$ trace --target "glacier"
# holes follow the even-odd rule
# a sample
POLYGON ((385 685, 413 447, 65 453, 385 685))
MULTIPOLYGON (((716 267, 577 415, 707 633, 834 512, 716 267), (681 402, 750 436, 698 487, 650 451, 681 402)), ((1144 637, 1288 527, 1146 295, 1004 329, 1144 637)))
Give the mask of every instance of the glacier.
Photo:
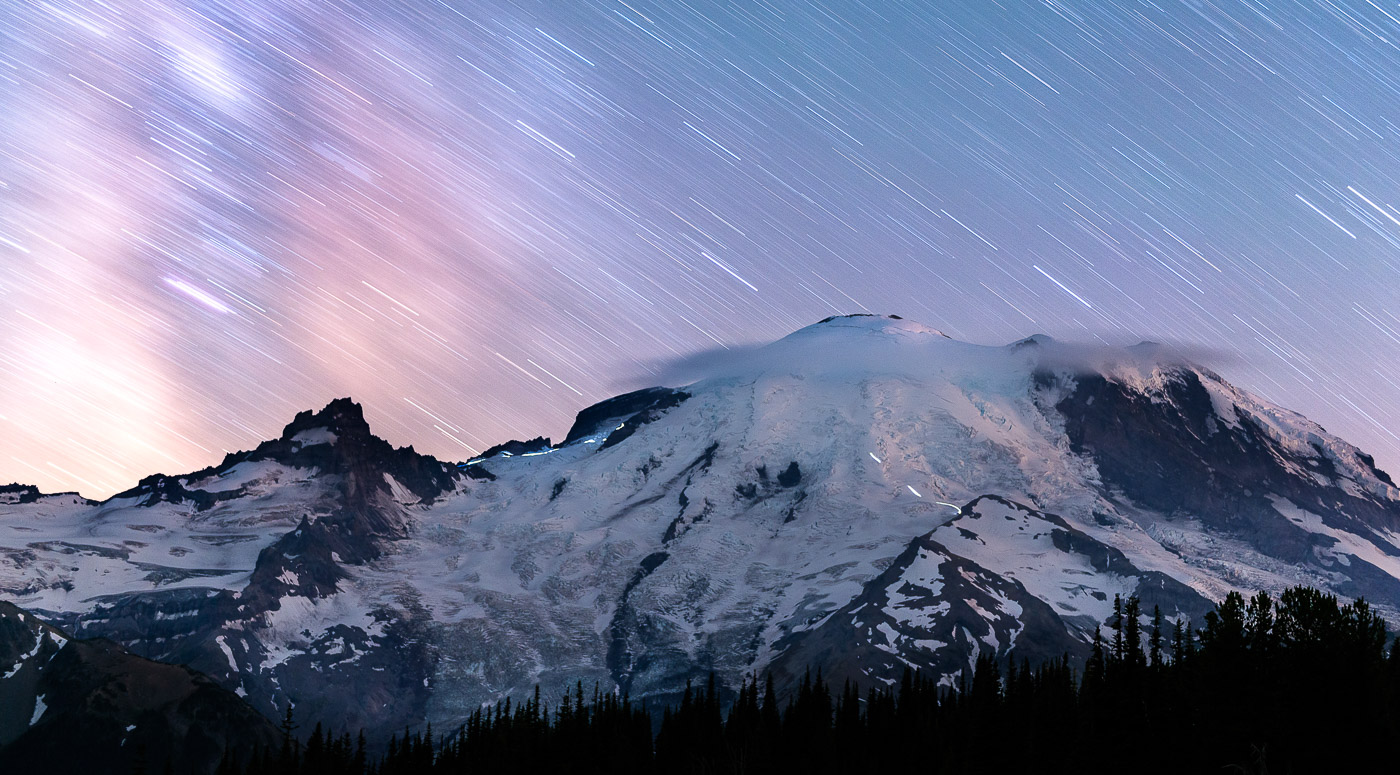
POLYGON ((107 636, 137 654, 202 670, 273 718, 291 704, 305 723, 387 732, 426 722, 450 727, 483 704, 534 691, 555 697, 578 681, 662 702, 712 671, 729 687, 751 672, 771 672, 784 688, 817 666, 830 678, 889 684, 912 667, 954 683, 988 650, 1005 659, 1082 658, 1117 595, 1135 594, 1170 618, 1197 618, 1225 593, 1307 584, 1350 598, 1364 596, 1392 622, 1400 622, 1400 491, 1366 454, 1314 424, 1156 346, 1083 347, 1036 336, 1001 347, 968 344, 898 316, 832 317, 767 345, 714 361, 690 384, 637 391, 585 408, 562 442, 509 442, 467 462, 442 461, 377 439, 348 398, 297 416, 280 437, 190 475, 155 475, 103 503, 18 485, 0 488, 0 595, 79 637, 107 636))

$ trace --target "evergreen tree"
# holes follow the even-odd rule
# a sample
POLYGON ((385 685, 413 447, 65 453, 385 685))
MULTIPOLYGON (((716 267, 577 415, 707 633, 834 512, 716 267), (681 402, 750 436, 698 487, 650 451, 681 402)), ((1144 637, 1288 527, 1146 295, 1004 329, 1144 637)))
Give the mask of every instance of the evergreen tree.
POLYGON ((350 775, 362 775, 365 771, 368 764, 367 747, 367 743, 363 728, 358 734, 354 756, 351 760, 350 771, 350 775))
POLYGON ((1113 606, 1113 613, 1109 625, 1113 632, 1112 647, 1109 666, 1110 670, 1114 669, 1124 662, 1124 638, 1123 625, 1124 621, 1123 602, 1120 595, 1115 594, 1113 606))
POLYGON ((142 742, 138 742, 135 746, 132 758, 130 771, 131 775, 147 775, 148 768, 147 753, 146 745, 142 742))
POLYGON ((1138 596, 1132 595, 1126 601, 1122 611, 1123 650, 1122 659, 1131 679, 1136 681, 1146 663, 1143 648, 1140 618, 1141 614, 1141 604, 1138 596))
POLYGON ((1273 603, 1267 592, 1260 591, 1250 600, 1245 616, 1245 638, 1247 646, 1256 658, 1265 657, 1272 651, 1275 641, 1273 603))
POLYGON ((1086 663, 1083 681, 1084 690, 1091 694, 1100 694, 1106 680, 1107 672, 1106 657, 1101 632, 1096 628, 1093 634, 1091 653, 1086 663))
POLYGON ((1162 629, 1163 619, 1160 607, 1155 604, 1153 608, 1152 622, 1149 637, 1149 655, 1152 667, 1159 670, 1162 666, 1163 633, 1162 629))
POLYGON ((1187 629, 1182 618, 1179 618, 1173 622, 1173 630, 1171 646, 1171 656, 1173 664, 1179 666, 1182 664, 1186 651, 1186 635, 1187 629))
POLYGON ((1210 647, 1214 656, 1234 662, 1242 657, 1246 644, 1246 615, 1243 597, 1237 592, 1231 591, 1217 608, 1205 614, 1205 626, 1200 632, 1201 646, 1210 647))
POLYGON ((292 704, 289 702, 280 728, 282 733, 282 748, 276 763, 276 771, 284 775, 298 775, 299 766, 297 741, 294 735, 297 726, 294 721, 292 704))

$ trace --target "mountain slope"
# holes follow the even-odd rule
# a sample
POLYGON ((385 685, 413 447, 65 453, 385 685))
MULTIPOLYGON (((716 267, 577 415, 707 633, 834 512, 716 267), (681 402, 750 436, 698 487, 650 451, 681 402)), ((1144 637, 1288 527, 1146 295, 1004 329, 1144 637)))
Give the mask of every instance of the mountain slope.
POLYGON ((212 773, 231 744, 240 756, 248 756, 257 745, 269 750, 280 744, 281 735, 269 721, 225 689, 187 668, 154 662, 132 655, 110 640, 76 641, 14 606, 0 600, 0 703, 0 767, 10 773, 54 768, 66 772, 129 772, 142 757, 152 768, 168 762, 175 772, 212 773))
POLYGON ((953 680, 988 648, 1003 657, 1081 656, 1116 594, 1137 594, 1169 616, 1195 617, 1228 589, 1277 589, 1301 583, 1368 599, 1400 622, 1400 493, 1367 456, 1309 422, 1150 347, 1093 351, 1037 337, 1003 347, 972 346, 898 317, 830 318, 765 347, 710 365, 706 377, 681 389, 651 388, 585 408, 563 443, 509 442, 466 464, 449 465, 375 439, 347 399, 296 418, 279 439, 185 477, 154 477, 102 505, 26 491, 0 503, 0 591, 81 634, 104 634, 147 656, 184 662, 215 677, 271 716, 294 700, 301 716, 387 731, 425 720, 451 725, 483 702, 541 687, 548 697, 579 680, 647 696, 667 696, 712 670, 732 686, 751 669, 791 678, 811 664, 834 676, 889 682, 909 664, 953 680))

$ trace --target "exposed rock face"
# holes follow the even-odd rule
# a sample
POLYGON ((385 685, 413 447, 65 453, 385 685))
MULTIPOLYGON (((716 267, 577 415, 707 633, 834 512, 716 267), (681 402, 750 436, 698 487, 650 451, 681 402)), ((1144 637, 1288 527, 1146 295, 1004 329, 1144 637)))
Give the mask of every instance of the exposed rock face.
POLYGON ((56 500, 61 500, 88 505, 96 505, 96 502, 81 497, 76 493, 62 493, 50 495, 44 495, 35 485, 13 483, 8 485, 0 485, 0 505, 18 505, 36 503, 41 499, 56 500))
POLYGON ((213 773, 231 743, 235 752, 246 757, 254 747, 274 748, 282 739, 275 725, 229 691, 189 668, 143 660, 108 640, 77 641, 11 604, 0 602, 0 687, 0 768, 7 772, 130 772, 141 758, 149 769, 160 770, 168 763, 174 772, 213 773))
POLYGON ((690 396, 686 392, 662 387, 652 387, 615 397, 596 404, 580 412, 562 444, 569 444, 596 433, 612 423, 621 421, 621 426, 609 433, 609 440, 614 445, 631 434, 635 428, 653 420, 663 411, 679 404, 690 396), (633 429, 614 439, 613 435, 628 428, 633 429))
POLYGON ((513 440, 490 447, 480 455, 478 459, 488 459, 497 455, 503 454, 507 456, 513 456, 540 453, 551 448, 550 438, 537 437, 526 441, 513 440))
POLYGON ((1109 618, 1114 597, 1137 595, 1150 613, 1156 605, 1168 619, 1183 617, 1199 620, 1213 604, 1191 588, 1157 571, 1142 571, 1116 549, 1091 538, 1059 518, 996 496, 983 496, 964 506, 952 520, 916 539, 852 601, 811 628, 787 637, 784 650, 771 667, 781 684, 795 685, 809 665, 829 665, 831 680, 894 685, 908 666, 942 676, 952 685, 986 651, 1002 659, 1028 660, 1033 664, 1064 656, 1085 659, 1094 630, 1109 618), (977 560, 1000 570, 990 571, 977 560))
POLYGON ((376 439, 348 399, 298 416, 279 437, 192 475, 154 478, 102 504, 8 488, 0 497, 0 592, 80 635, 104 635, 145 656, 191 664, 274 718, 293 700, 303 723, 384 734, 427 721, 450 727, 485 702, 534 690, 552 698, 579 680, 645 697, 667 698, 713 670, 729 686, 751 671, 771 670, 784 682, 814 666, 830 677, 889 683, 911 665, 956 682, 981 653, 1014 658, 1082 657, 1117 595, 1139 595, 1145 611, 1194 620, 1227 590, 1278 590, 1301 582, 1345 595, 1363 594, 1389 618, 1400 623, 1400 492, 1366 455, 1302 418, 1235 389, 1211 372, 1158 357, 1147 349, 1085 351, 1038 336, 1002 348, 970 346, 908 320, 864 316, 833 318, 714 367, 712 375, 681 390, 651 387, 584 409, 563 443, 509 442, 484 459, 450 465, 376 439))
POLYGON ((36 502, 41 494, 37 486, 14 483, 9 485, 0 486, 0 503, 15 504, 24 504, 36 502))
MULTIPOLYGON (((1326 561, 1340 540, 1299 520, 1280 520, 1279 502, 1320 519, 1322 527, 1364 535, 1396 530, 1394 484, 1388 475, 1375 467, 1372 458, 1317 432, 1313 438, 1281 439, 1259 418, 1232 406, 1225 415, 1218 414, 1206 384, 1217 376, 1181 369, 1166 375, 1157 391, 1143 393, 1099 375, 1082 375, 1056 407, 1063 418, 1071 449, 1093 461, 1107 491, 1159 513, 1194 515, 1215 532, 1234 538, 1263 554, 1294 565, 1326 561)), ((1353 573, 1335 589, 1342 595, 1389 601, 1400 600, 1400 579, 1385 573, 1353 573)), ((1387 539, 1373 543, 1377 551, 1400 559, 1400 548, 1387 539)))

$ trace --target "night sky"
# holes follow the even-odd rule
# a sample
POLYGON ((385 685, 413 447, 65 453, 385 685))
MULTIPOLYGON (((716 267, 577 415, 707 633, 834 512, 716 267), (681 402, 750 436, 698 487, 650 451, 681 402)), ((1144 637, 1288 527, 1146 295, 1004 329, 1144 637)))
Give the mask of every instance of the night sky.
POLYGON ((373 2, 6 0, 0 6, 0 478, 104 497, 153 472, 186 473, 277 434, 294 413, 352 394, 382 437, 455 461, 507 438, 561 437, 582 405, 658 380, 664 363, 704 349, 768 341, 834 312, 898 313, 974 343, 1002 344, 1036 332, 1083 342, 1169 341, 1213 350, 1226 378, 1308 416, 1400 470, 1400 4, 1385 2, 729 2, 373 2))

